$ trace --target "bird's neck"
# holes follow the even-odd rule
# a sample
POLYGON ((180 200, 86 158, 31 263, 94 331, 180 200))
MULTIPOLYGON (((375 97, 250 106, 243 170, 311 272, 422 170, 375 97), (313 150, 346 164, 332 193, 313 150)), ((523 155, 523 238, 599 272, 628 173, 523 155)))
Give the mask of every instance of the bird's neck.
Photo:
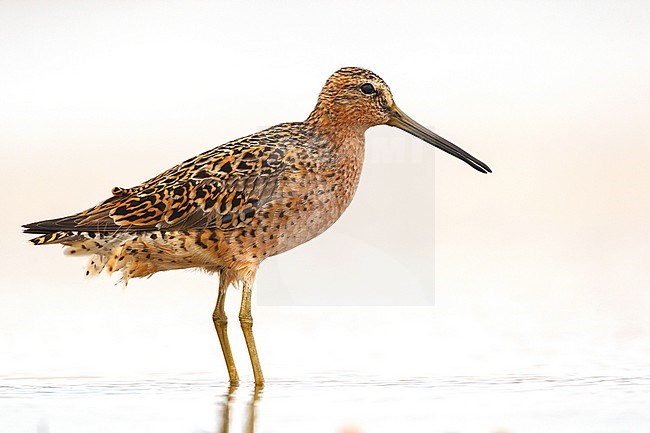
POLYGON ((310 132, 315 136, 323 139, 327 141, 329 146, 336 148, 357 143, 363 143, 365 131, 368 129, 368 125, 362 125, 355 121, 354 116, 350 113, 336 108, 330 105, 319 102, 305 122, 310 132))

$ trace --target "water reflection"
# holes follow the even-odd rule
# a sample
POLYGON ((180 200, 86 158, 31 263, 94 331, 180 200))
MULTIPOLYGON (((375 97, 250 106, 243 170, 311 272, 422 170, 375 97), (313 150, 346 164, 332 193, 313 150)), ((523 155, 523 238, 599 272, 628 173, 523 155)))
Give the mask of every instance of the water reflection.
POLYGON ((547 431, 581 432, 588 431, 647 433, 650 429, 650 373, 636 372, 611 376, 546 375, 534 374, 521 375, 420 377, 388 379, 336 374, 316 377, 269 381, 263 391, 245 382, 237 387, 218 381, 211 375, 202 375, 114 380, 95 378, 0 378, 0 432, 64 431, 68 433, 105 432, 137 433, 142 431, 204 433, 271 431, 289 433, 311 431, 336 432, 350 431, 384 433, 399 431, 482 431, 489 433, 500 431, 541 431, 535 426, 544 425, 547 431))
MULTIPOLYGON (((221 407, 222 407, 221 413, 217 415, 221 417, 217 433, 230 433, 230 414, 236 392, 239 386, 231 384, 222 399, 221 407)), ((252 394, 247 404, 246 417, 244 424, 244 433, 254 433, 255 429, 255 411, 262 392, 263 386, 258 386, 256 385, 253 390, 252 394)))

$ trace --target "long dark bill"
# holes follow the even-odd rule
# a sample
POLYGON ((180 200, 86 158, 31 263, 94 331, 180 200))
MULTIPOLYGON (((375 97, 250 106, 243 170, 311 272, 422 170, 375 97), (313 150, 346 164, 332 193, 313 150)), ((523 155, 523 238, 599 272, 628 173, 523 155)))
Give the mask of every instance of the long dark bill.
POLYGON ((460 159, 482 173, 491 173, 492 171, 487 165, 471 155, 452 143, 429 130, 412 119, 403 112, 394 104, 391 106, 393 113, 387 124, 403 130, 460 159))

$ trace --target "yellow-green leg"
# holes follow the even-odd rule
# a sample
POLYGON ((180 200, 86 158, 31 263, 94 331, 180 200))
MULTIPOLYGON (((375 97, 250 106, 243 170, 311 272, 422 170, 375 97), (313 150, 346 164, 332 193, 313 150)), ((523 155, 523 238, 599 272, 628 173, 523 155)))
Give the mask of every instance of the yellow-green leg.
POLYGON ((231 384, 235 384, 239 382, 239 380, 227 333, 227 324, 228 322, 224 307, 226 294, 229 283, 222 272, 220 278, 219 291, 217 301, 213 315, 213 321, 220 343, 228 371, 231 384))
POLYGON ((262 385, 264 381, 252 330, 253 322, 251 311, 251 305, 252 287, 254 279, 254 274, 253 274, 243 282, 242 301, 239 316, 240 323, 243 331, 253 370, 256 385, 262 385))

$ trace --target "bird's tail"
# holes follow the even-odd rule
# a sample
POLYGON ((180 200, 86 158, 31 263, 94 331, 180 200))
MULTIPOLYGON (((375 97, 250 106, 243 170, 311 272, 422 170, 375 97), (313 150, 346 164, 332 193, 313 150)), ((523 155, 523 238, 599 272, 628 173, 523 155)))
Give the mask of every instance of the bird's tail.
MULTIPOLYGON (((85 237, 82 233, 78 232, 62 231, 55 232, 44 234, 28 241, 35 245, 39 245, 58 244, 66 242, 75 242, 73 241, 84 239, 85 237)), ((27 230, 24 232, 29 233, 27 230)))
MULTIPOLYGON (((196 245, 193 240, 201 236, 202 231, 176 232, 157 231, 132 233, 126 232, 116 232, 110 233, 75 231, 54 231, 29 240, 36 245, 61 244, 65 247, 64 254, 74 256, 89 256, 85 274, 89 278, 98 275, 104 271, 109 275, 120 270, 122 274, 122 280, 125 284, 131 278, 147 277, 156 272, 193 267, 198 263, 206 264, 206 268, 213 264, 213 257, 209 251, 196 245)), ((210 235, 208 230, 205 236, 210 235)))

